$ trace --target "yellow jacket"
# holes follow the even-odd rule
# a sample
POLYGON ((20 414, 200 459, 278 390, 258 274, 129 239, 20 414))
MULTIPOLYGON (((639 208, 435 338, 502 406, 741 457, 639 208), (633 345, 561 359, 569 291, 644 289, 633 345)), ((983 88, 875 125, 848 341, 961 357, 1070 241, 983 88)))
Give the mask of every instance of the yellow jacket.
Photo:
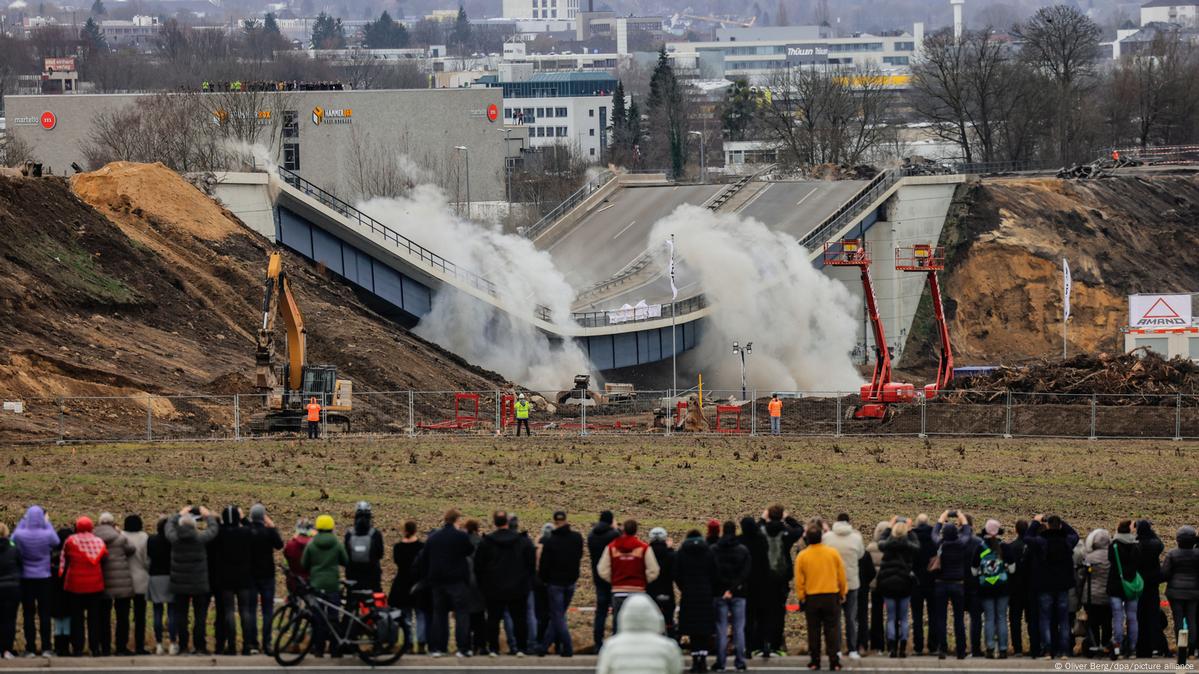
POLYGON ((794 567, 795 590, 800 603, 804 602, 809 595, 838 593, 843 602, 848 592, 848 586, 845 568, 840 553, 835 549, 822 543, 807 546, 797 557, 794 567))

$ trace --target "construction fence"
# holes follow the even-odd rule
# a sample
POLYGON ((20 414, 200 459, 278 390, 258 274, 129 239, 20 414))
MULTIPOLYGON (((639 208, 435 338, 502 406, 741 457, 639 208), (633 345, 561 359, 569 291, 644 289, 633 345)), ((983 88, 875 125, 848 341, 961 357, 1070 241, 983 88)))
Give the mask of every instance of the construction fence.
MULTIPOLYGON (((964 436, 1007 438, 1053 438, 1199 440, 1199 395, 1145 395, 1130 403, 1128 396, 969 391, 948 393, 889 406, 885 419, 855 419, 858 394, 832 391, 778 391, 783 404, 779 435, 790 437, 894 436, 899 437, 964 436)), ((32 398, 6 402, 0 417, 0 444, 201 441, 237 441, 288 436, 260 430, 267 401, 263 394, 217 395, 141 395, 127 396, 32 398)), ((664 391, 642 391, 623 397, 575 391, 562 403, 531 394, 530 431, 558 436, 693 434, 763 436, 773 434, 767 405, 772 391, 704 390, 702 416, 688 408, 698 406, 698 391, 674 394, 664 391)), ((496 436, 516 434, 515 396, 511 391, 419 391, 355 392, 348 430, 339 424, 321 422, 322 437, 496 436)))

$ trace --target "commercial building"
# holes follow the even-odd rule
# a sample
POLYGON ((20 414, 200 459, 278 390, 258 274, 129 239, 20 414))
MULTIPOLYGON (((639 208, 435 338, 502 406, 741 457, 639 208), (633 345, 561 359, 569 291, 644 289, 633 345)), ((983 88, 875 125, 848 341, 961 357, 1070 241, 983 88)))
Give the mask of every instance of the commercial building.
MULTIPOLYGON (((264 109, 254 112, 278 136, 270 139, 280 165, 293 171, 322 188, 348 198, 351 194, 350 176, 355 158, 365 152, 401 152, 428 174, 424 177, 453 191, 469 166, 469 190, 473 201, 500 201, 505 197, 504 169, 506 157, 519 155, 524 129, 513 129, 510 152, 503 130, 501 91, 489 88, 429 90, 298 91, 275 94, 191 94, 195 96, 258 96, 264 109)), ((35 156, 56 173, 69 173, 72 162, 86 166, 85 148, 91 144, 96 116, 129 107, 148 94, 108 95, 83 94, 72 96, 6 96, 9 134, 26 142, 35 156)))
POLYGON ((1149 0, 1140 7, 1140 24, 1144 26, 1157 22, 1175 24, 1187 28, 1199 28, 1199 0, 1149 0))
POLYGON ((533 148, 562 144, 572 148, 578 155, 599 162, 608 143, 609 109, 618 80, 609 73, 598 71, 548 73, 534 73, 532 63, 502 63, 499 75, 480 78, 479 84, 490 89, 501 89, 503 93, 503 122, 528 127, 529 146, 533 148))
POLYGON ((579 0, 502 0, 502 14, 503 18, 522 19, 563 19, 574 20, 579 10, 579 0))
POLYGON ((1142 348, 1152 351, 1166 358, 1185 357, 1199 362, 1199 317, 1195 316, 1193 310, 1195 294, 1138 294, 1129 296, 1129 324, 1122 329, 1126 351, 1142 348))
POLYGON ((817 26, 730 28, 716 30, 717 41, 672 43, 667 44, 667 51, 680 69, 694 71, 701 78, 745 79, 754 84, 765 84, 774 72, 791 67, 813 67, 830 66, 859 69, 871 64, 894 78, 894 86, 905 86, 913 62, 924 39, 923 23, 915 23, 911 32, 896 32, 883 35, 857 34, 850 36, 832 36, 827 27, 817 26))
POLYGON ((156 44, 162 27, 157 16, 135 15, 132 20, 104 20, 100 22, 99 29, 110 48, 127 48, 145 52, 153 48, 156 44))

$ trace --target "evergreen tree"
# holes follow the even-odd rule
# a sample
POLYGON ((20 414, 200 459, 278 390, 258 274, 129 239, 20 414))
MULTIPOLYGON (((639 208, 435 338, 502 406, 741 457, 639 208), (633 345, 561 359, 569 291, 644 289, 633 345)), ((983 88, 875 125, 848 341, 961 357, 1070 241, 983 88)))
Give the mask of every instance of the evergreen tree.
POLYGON ((625 95, 623 83, 619 81, 613 95, 610 120, 611 126, 609 155, 611 161, 619 164, 623 161, 627 147, 626 135, 627 131, 627 112, 625 102, 625 95))
POLYGON ((80 32, 80 39, 85 55, 90 56, 96 55, 104 53, 108 50, 106 40, 98 24, 92 17, 88 17, 83 27, 80 32))
POLYGON ((405 27, 392 19, 387 11, 383 11, 378 20, 368 24, 364 28, 364 43, 368 48, 377 49, 397 49, 407 46, 408 40, 408 35, 405 27))
POLYGON ((784 2, 786 0, 779 0, 779 3, 776 15, 776 25, 781 26, 788 26, 789 22, 784 2))
POLYGON ((281 32, 277 23, 276 16, 272 11, 265 14, 263 24, 263 31, 269 34, 281 35, 281 32))
POLYGON ((631 166, 640 166, 640 146, 642 138, 641 119, 641 115, 639 107, 635 100, 628 107, 626 130, 625 133, 628 150, 628 155, 626 158, 626 163, 631 166))
POLYGON ((469 42, 471 35, 471 25, 463 6, 461 4, 455 22, 453 32, 455 42, 464 50, 469 42))
POLYGON ((101 16, 106 15, 106 8, 102 0, 94 0, 90 12, 94 16, 101 16))
POLYGON ((752 123, 755 110, 755 100, 746 81, 740 79, 735 81, 729 89, 722 107, 721 115, 723 128, 729 140, 736 141, 744 140, 747 132, 752 123))
POLYGON ((673 70, 663 45, 660 49, 658 61, 651 78, 648 104, 654 160, 668 160, 672 178, 683 176, 687 157, 687 134, 688 120, 682 88, 673 70))
POLYGON ((314 49, 341 49, 345 47, 346 43, 344 27, 340 18, 336 19, 321 11, 313 25, 311 42, 314 49))

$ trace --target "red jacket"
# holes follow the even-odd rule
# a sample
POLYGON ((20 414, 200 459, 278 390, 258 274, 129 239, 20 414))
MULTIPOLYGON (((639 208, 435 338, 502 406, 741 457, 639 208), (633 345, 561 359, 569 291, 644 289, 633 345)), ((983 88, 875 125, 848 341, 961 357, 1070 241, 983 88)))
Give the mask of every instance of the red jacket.
POLYGON ((59 575, 64 577, 63 590, 77 594, 99 593, 105 590, 102 562, 108 555, 107 546, 103 541, 92 533, 93 523, 88 517, 80 517, 76 523, 76 533, 68 537, 62 549, 59 575))
POLYGON ((600 560, 608 568, 602 569, 608 572, 613 591, 622 592, 631 592, 644 591, 648 582, 656 579, 659 571, 657 563, 649 546, 635 536, 622 535, 607 546, 607 560, 600 560))
POLYGON ((287 577, 286 585, 289 591, 296 592, 296 583, 292 575, 307 580, 310 572, 302 566, 301 561, 304 549, 311 539, 308 535, 297 535, 288 541, 283 550, 283 555, 292 574, 287 577))

